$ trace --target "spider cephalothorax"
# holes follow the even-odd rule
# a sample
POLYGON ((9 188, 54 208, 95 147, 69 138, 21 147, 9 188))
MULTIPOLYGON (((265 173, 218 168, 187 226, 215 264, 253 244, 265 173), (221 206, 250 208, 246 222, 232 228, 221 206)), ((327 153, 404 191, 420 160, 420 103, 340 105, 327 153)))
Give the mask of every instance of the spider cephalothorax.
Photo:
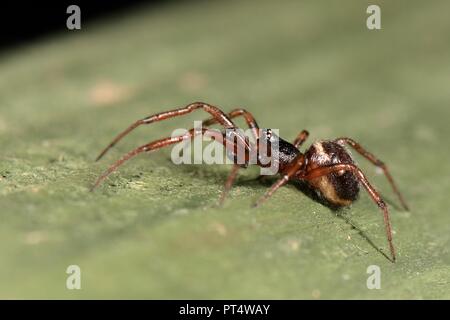
MULTIPOLYGON (((396 186, 386 166, 378 159, 350 138, 341 138, 330 141, 319 141, 314 143, 303 153, 298 149, 310 134, 305 130, 301 131, 292 144, 275 135, 270 128, 260 130, 252 114, 243 109, 236 109, 227 114, 215 106, 201 102, 195 102, 184 107, 156 114, 137 121, 116 137, 98 156, 97 161, 121 139, 131 131, 140 125, 148 124, 186 114, 201 108, 213 117, 206 120, 201 124, 206 127, 215 124, 220 124, 228 133, 212 132, 205 128, 200 130, 192 129, 182 135, 160 139, 141 146, 126 154, 107 169, 97 180, 91 189, 96 187, 110 174, 127 160, 143 152, 148 152, 192 138, 197 134, 204 133, 221 138, 224 144, 230 141, 229 132, 234 130, 233 137, 234 149, 239 149, 245 150, 245 163, 234 162, 233 168, 226 182, 220 198, 222 204, 236 177, 237 172, 241 167, 245 168, 248 164, 252 151, 256 151, 257 157, 256 165, 263 167, 267 165, 259 158, 260 141, 266 146, 276 142, 278 148, 271 148, 270 158, 277 163, 278 172, 281 176, 254 205, 259 206, 277 190, 291 180, 295 180, 305 183, 327 201, 335 206, 347 206, 357 199, 360 185, 364 187, 372 199, 376 203, 383 213, 387 237, 393 262, 396 258, 392 237, 391 226, 387 206, 379 194, 370 184, 363 173, 355 164, 351 156, 344 146, 349 145, 373 164, 381 169, 384 173, 404 208, 408 209, 406 203, 396 186), (254 139, 254 143, 242 135, 232 119, 242 115, 251 130, 254 139)), ((230 156, 235 161, 235 153, 230 156)))

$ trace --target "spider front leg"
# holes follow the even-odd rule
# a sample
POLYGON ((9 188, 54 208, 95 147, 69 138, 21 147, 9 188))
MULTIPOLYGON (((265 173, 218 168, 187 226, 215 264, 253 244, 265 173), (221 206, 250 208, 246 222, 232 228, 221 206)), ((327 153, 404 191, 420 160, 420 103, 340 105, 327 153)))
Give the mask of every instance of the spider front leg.
MULTIPOLYGON (((226 135, 220 132, 214 130, 210 130, 206 128, 199 129, 193 128, 183 135, 165 138, 151 142, 135 149, 126 154, 120 159, 110 166, 96 181, 90 190, 92 191, 113 172, 130 159, 141 153, 152 151, 180 142, 184 140, 191 139, 196 135, 201 133, 209 137, 214 138, 215 141, 219 141, 226 147, 228 146, 229 142, 226 135)), ((234 164, 232 171, 227 180, 223 191, 220 198, 219 203, 222 204, 235 179, 238 170, 240 166, 238 164, 234 164)), ((245 144, 240 146, 240 149, 245 152, 245 161, 248 161, 252 144, 245 144)), ((240 140, 233 140, 234 153, 237 153, 239 149, 240 140)), ((237 137, 237 133, 232 135, 237 137)))
POLYGON ((308 180, 314 179, 323 176, 336 172, 343 171, 349 171, 353 173, 364 187, 369 194, 372 199, 378 206, 382 210, 383 214, 386 233, 387 238, 389 245, 392 258, 392 261, 395 262, 396 258, 395 250, 393 245, 390 218, 387 206, 379 194, 370 184, 365 176, 359 168, 352 164, 337 164, 329 166, 317 168, 305 173, 304 175, 300 176, 301 179, 308 180))
POLYGON ((218 132, 209 130, 205 128, 200 129, 202 130, 192 129, 183 135, 173 137, 169 137, 154 141, 134 149, 126 154, 121 158, 114 163, 99 177, 91 188, 91 192, 104 180, 112 173, 115 171, 128 160, 140 154, 140 153, 152 151, 180 142, 184 140, 190 139, 197 135, 201 133, 209 136, 213 136, 217 139, 223 140, 223 134, 218 132))
MULTIPOLYGON (((227 116, 231 119, 233 119, 239 116, 243 116, 248 126, 252 131, 253 136, 256 141, 259 137, 259 127, 255 119, 252 114, 244 109, 238 108, 240 109, 235 109, 228 113, 227 116)), ((202 125, 208 126, 219 122, 216 118, 211 118, 204 121, 202 125)))
POLYGON ((202 109, 207 112, 211 114, 215 120, 226 128, 235 128, 234 124, 228 116, 222 111, 218 108, 209 104, 201 102, 196 102, 188 105, 182 108, 172 110, 156 114, 137 121, 130 126, 125 130, 115 137, 111 143, 102 151, 96 159, 97 162, 100 159, 119 141, 133 130, 139 126, 145 124, 149 124, 160 121, 190 113, 195 110, 202 109))
POLYGON ((408 206, 402 195, 396 185, 392 177, 389 172, 387 167, 382 161, 377 158, 371 153, 364 149, 361 145, 350 138, 345 137, 334 140, 336 142, 341 144, 346 143, 352 147, 360 154, 368 160, 374 165, 381 169, 388 180, 395 194, 396 194, 405 210, 409 210, 408 206))

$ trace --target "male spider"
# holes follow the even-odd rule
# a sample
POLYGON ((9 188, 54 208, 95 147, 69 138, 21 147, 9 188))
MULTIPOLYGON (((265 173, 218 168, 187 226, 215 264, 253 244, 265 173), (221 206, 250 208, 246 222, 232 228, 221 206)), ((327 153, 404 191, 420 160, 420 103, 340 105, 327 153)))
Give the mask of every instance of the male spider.
MULTIPOLYGON (((274 135, 271 129, 260 130, 252 114, 243 109, 236 109, 227 114, 215 106, 201 102, 195 102, 181 108, 159 113, 137 121, 116 137, 100 154, 95 161, 97 161, 122 138, 138 126, 155 122, 187 114, 198 109, 202 109, 213 116, 212 118, 205 120, 202 125, 207 126, 218 123, 226 129, 236 129, 235 133, 234 148, 240 147, 245 149, 247 164, 237 164, 235 155, 233 168, 227 179, 219 201, 222 203, 236 178, 237 172, 240 167, 247 167, 250 151, 258 149, 258 144, 250 142, 246 137, 242 135, 231 119, 242 116, 251 130, 256 141, 263 142, 269 145, 278 138, 278 146, 277 155, 279 172, 281 176, 255 204, 255 208, 266 200, 278 189, 289 181, 294 180, 305 182, 308 187, 316 191, 319 196, 331 204, 338 207, 348 206, 357 199, 359 192, 359 183, 363 185, 367 192, 383 213, 387 238, 393 263, 396 259, 395 250, 393 244, 390 220, 387 206, 379 194, 370 184, 361 170, 356 166, 348 152, 344 147, 345 143, 350 146, 376 166, 381 168, 403 206, 408 211, 407 205, 395 184, 385 164, 353 140, 345 137, 334 140, 318 141, 314 143, 303 153, 298 149, 305 141, 309 134, 306 130, 301 131, 292 144, 274 135)), ((160 139, 141 146, 127 153, 108 168, 96 181, 91 190, 95 189, 104 179, 126 161, 143 152, 151 151, 186 140, 191 139, 197 134, 222 135, 224 142, 230 139, 223 134, 202 128, 201 130, 192 129, 183 135, 160 139)), ((257 165, 264 166, 258 158, 257 165)))

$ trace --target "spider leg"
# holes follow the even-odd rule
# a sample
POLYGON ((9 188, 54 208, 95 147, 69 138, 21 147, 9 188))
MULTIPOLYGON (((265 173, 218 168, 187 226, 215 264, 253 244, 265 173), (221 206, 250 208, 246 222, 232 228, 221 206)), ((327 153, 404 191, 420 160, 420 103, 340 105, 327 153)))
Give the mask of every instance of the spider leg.
POLYGON ((294 141, 293 144, 296 148, 299 148, 305 141, 308 137, 309 136, 309 132, 306 130, 302 130, 298 135, 294 141))
MULTIPOLYGON (((244 109, 235 109, 227 114, 230 119, 233 119, 239 116, 243 116, 247 124, 252 131, 253 136, 256 142, 259 136, 259 127, 255 119, 252 114, 244 109)), ((219 201, 219 205, 222 205, 232 186, 236 178, 240 166, 235 164, 232 169, 227 179, 220 197, 219 201)), ((204 121, 201 125, 208 126, 218 123, 218 120, 215 118, 210 118, 204 121)))
POLYGON ((235 128, 234 124, 228 116, 218 108, 209 104, 201 102, 196 102, 188 105, 184 107, 168 111, 155 114, 139 120, 134 123, 125 130, 115 137, 111 143, 102 151, 96 159, 97 162, 100 159, 118 142, 125 136, 133 130, 139 126, 145 124, 149 124, 160 121, 190 113, 193 111, 201 108, 212 115, 216 121, 228 129, 235 128))
POLYGON ((240 166, 236 164, 234 164, 232 169, 226 181, 219 200, 219 205, 222 205, 232 186, 236 178, 240 166))
POLYGON ((219 132, 206 129, 205 127, 200 130, 196 129, 192 129, 188 132, 186 134, 173 137, 169 137, 157 140, 141 146, 132 150, 126 154, 121 158, 114 163, 99 177, 91 188, 91 192, 104 180, 113 172, 115 171, 128 160, 143 152, 147 152, 159 149, 163 147, 171 145, 192 138, 196 135, 200 134, 200 132, 209 136, 214 136, 216 140, 221 139, 225 143, 223 138, 223 134, 219 132))
POLYGON ((305 174, 299 177, 302 179, 309 180, 323 176, 327 175, 334 172, 338 172, 342 170, 352 172, 357 177, 360 182, 365 188, 368 193, 375 203, 376 203, 383 213, 384 221, 386 232, 387 239, 388 241, 393 262, 395 262, 396 258, 395 250, 393 245, 390 218, 387 206, 379 194, 370 184, 365 176, 359 168, 352 164, 338 164, 329 166, 317 168, 305 173, 305 174))
MULTIPOLYGON (((226 115, 231 119, 235 118, 239 116, 243 116, 244 117, 247 124, 252 131, 253 137, 254 135, 255 140, 259 138, 259 133, 258 131, 259 127, 255 119, 252 114, 244 109, 235 109, 233 110, 226 115)), ((208 126, 219 122, 216 118, 209 118, 203 122, 203 125, 208 126)))
POLYGON ((335 142, 342 143, 346 143, 356 150, 360 154, 368 160, 374 165, 383 170, 384 174, 388 180, 395 194, 396 194, 405 210, 409 210, 408 206, 402 195, 396 185, 386 165, 382 161, 377 158, 371 153, 364 149, 360 144, 349 138, 344 137, 335 140, 335 142))
POLYGON ((285 185, 293 176, 297 174, 304 163, 304 159, 305 159, 303 154, 299 154, 291 163, 289 167, 283 172, 283 176, 272 185, 267 191, 253 206, 253 207, 257 207, 259 206, 269 198, 273 195, 273 193, 281 187, 285 185))

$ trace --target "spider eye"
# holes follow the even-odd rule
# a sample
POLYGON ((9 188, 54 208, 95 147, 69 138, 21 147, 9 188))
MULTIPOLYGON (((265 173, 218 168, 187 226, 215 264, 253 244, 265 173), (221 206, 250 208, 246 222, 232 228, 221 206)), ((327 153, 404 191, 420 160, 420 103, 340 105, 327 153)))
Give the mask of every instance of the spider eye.
POLYGON ((266 138, 269 139, 272 137, 272 130, 270 129, 266 129, 266 138))

